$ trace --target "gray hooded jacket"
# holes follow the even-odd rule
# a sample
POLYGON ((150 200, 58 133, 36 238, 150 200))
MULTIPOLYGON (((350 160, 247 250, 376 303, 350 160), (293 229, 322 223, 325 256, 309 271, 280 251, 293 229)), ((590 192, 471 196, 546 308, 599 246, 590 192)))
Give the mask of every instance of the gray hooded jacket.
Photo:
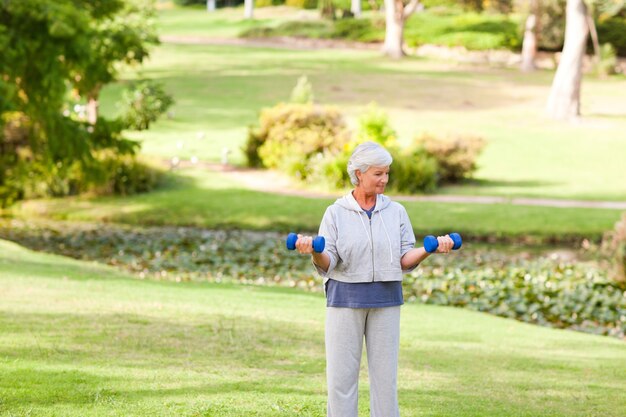
POLYGON ((415 246, 415 238, 411 223, 404 207, 381 194, 377 195, 376 205, 370 220, 350 192, 328 207, 323 217, 318 234, 324 236, 326 241, 325 250, 331 261, 327 272, 315 265, 318 272, 323 278, 325 282, 329 279, 345 282, 356 283, 379 281, 402 281, 402 274, 411 270, 402 270, 400 260, 403 255, 415 246))

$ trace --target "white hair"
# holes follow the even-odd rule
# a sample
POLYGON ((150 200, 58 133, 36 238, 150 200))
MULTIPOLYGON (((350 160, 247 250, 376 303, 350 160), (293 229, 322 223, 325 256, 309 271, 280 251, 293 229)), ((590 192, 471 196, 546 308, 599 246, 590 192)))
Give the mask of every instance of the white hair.
POLYGON ((373 142, 364 142, 356 147, 351 156, 348 162, 347 169, 351 182, 355 186, 360 184, 355 172, 357 170, 364 174, 371 166, 390 166, 393 160, 389 152, 385 148, 378 144, 373 142))

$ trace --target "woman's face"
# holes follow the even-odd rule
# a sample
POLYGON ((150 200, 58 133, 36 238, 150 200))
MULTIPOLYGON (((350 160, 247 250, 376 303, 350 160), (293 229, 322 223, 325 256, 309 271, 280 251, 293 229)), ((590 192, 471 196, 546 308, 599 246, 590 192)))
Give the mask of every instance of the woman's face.
POLYGON ((379 194, 383 194, 389 179, 389 166, 371 166, 367 171, 363 173, 359 170, 356 171, 357 178, 359 179, 359 183, 358 187, 362 188, 367 195, 372 193, 379 194))

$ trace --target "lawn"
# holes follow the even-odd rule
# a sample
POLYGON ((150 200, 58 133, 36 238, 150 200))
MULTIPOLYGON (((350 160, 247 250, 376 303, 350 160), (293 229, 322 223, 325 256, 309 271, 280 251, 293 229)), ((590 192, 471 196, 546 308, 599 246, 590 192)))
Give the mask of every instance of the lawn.
MULTIPOLYGON (((622 76, 603 80, 588 76, 584 79, 582 93, 583 120, 577 124, 554 122, 544 117, 543 112, 552 77, 552 72, 542 71, 532 74, 523 74, 515 70, 416 58, 394 61, 383 58, 377 50, 303 50, 222 45, 189 45, 165 43, 154 50, 151 58, 138 73, 127 71, 121 83, 104 89, 102 111, 110 115, 116 112, 115 104, 125 83, 138 76, 160 80, 176 100, 172 118, 159 121, 148 131, 129 135, 143 142, 143 151, 147 154, 169 159, 175 156, 186 159, 195 156, 203 160, 218 161, 225 147, 231 151, 231 163, 244 163, 240 149, 246 139, 248 126, 256 123, 260 109, 288 99, 298 77, 306 74, 313 84, 316 101, 338 106, 346 116, 349 125, 353 127, 366 105, 373 101, 388 112, 402 144, 409 144, 418 133, 479 135, 487 140, 488 145, 480 158, 475 180, 467 184, 440 189, 443 194, 518 196, 626 201, 626 184, 623 180, 623 166, 626 159, 626 103, 622 98, 626 92, 626 79, 622 76)), ((206 19, 204 10, 175 10, 159 14, 163 32, 169 34, 182 27, 187 15, 206 19)), ((225 30, 217 15, 205 22, 207 27, 225 30)), ((200 24, 191 19, 188 27, 200 24)))
MULTIPOLYGON (((28 251, 7 241, 0 241, 0 291, 4 296, 0 310, 0 416, 28 415, 47 416, 325 416, 324 348, 323 343, 324 297, 295 290, 246 286, 138 281, 108 267, 28 251)), ((586 416, 590 415, 621 416, 626 412, 622 394, 626 388, 626 348, 621 340, 544 328, 458 309, 409 304, 403 307, 399 384, 402 416, 586 416)), ((368 385, 364 366, 360 388, 361 416, 368 415, 368 385)))
MULTIPOLYGON (((242 229, 288 231, 317 231, 320 220, 327 206, 333 202, 335 198, 311 198, 299 196, 290 196, 252 190, 238 180, 221 173, 196 169, 178 170, 176 176, 169 176, 169 181, 162 189, 146 194, 125 197, 75 198, 25 201, 17 204, 12 211, 15 216, 23 218, 48 218, 75 221, 113 222, 134 225, 180 225, 222 229, 242 229)), ((560 208, 498 204, 447 203, 402 201, 408 212, 418 239, 428 234, 456 231, 473 238, 506 241, 511 238, 518 240, 523 236, 545 241, 578 242, 584 238, 599 240, 603 232, 611 229, 620 217, 620 210, 580 208, 560 208)), ((533 240, 521 239, 527 243, 533 240)))

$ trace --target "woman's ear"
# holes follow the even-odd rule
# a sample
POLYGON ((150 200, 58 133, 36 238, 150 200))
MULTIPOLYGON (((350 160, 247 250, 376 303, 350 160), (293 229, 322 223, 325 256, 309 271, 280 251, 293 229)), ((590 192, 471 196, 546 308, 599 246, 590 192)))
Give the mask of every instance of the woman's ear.
POLYGON ((357 178, 359 183, 361 182, 361 175, 362 175, 361 171, 357 169, 356 171, 355 169, 355 174, 357 178))

